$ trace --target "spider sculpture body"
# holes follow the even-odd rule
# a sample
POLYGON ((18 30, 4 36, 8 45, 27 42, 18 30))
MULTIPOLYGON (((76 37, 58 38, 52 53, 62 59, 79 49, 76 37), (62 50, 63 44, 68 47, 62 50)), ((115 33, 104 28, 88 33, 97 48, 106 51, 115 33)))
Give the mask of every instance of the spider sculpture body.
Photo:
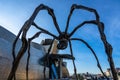
MULTIPOLYGON (((61 32, 61 31, 55 17, 53 9, 52 9, 49 7, 43 4, 42 4, 38 6, 35 10, 32 15, 25 23, 19 32, 13 44, 12 52, 13 58, 14 59, 13 62, 12 68, 10 73, 8 77, 8 80, 12 80, 13 78, 16 79, 15 76, 16 71, 18 67, 20 61, 22 57, 26 51, 27 49, 28 51, 28 55, 26 69, 26 79, 28 80, 28 71, 29 67, 28 69, 30 54, 30 42, 34 39, 38 37, 41 33, 49 35, 53 37, 53 42, 55 39, 58 40, 58 44, 57 47, 58 49, 62 49, 62 50, 68 47, 69 44, 71 55, 72 56, 73 56, 72 45, 71 41, 74 41, 75 40, 83 42, 92 52, 96 59, 98 67, 105 77, 107 78, 105 74, 103 72, 98 59, 94 51, 90 46, 88 43, 83 40, 79 38, 72 38, 72 35, 84 25, 89 24, 93 24, 97 26, 101 37, 101 39, 104 45, 106 53, 108 57, 108 59, 112 73, 114 80, 118 80, 116 71, 115 70, 114 63, 112 57, 112 46, 107 42, 106 37, 104 33, 104 24, 99 20, 99 16, 96 10, 91 8, 80 5, 73 4, 70 10, 70 12, 68 16, 68 21, 67 19, 66 27, 64 32, 61 32), (75 9, 79 9, 88 11, 94 14, 96 18, 96 19, 88 21, 85 21, 81 23, 77 26, 74 28, 72 32, 68 34, 69 22, 71 18, 72 14, 75 9), (46 30, 38 26, 34 21, 37 15, 41 10, 47 10, 49 15, 52 17, 54 25, 55 25, 57 32, 58 30, 59 36, 57 36, 46 30), (37 27, 36 28, 41 31, 36 33, 33 37, 27 39, 26 36, 28 31, 31 26, 37 27), (20 36, 21 34, 22 45, 17 55, 15 55, 15 52, 16 44, 20 36)), ((76 75, 76 80, 78 80, 77 75, 77 73, 75 63, 73 58, 74 71, 76 75)), ((44 79, 46 80, 45 72, 46 70, 46 65, 44 68, 44 79)), ((49 49, 47 54, 49 54, 52 46, 52 42, 51 45, 49 49)), ((45 62, 44 63, 45 65, 45 62)))

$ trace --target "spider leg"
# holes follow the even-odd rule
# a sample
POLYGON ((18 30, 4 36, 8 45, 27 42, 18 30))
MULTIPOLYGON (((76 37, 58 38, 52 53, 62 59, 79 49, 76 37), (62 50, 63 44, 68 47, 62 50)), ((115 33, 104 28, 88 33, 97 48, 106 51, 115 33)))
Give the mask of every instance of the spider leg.
POLYGON ((80 24, 74 28, 74 30, 70 33, 69 37, 70 37, 80 28, 86 24, 93 24, 97 25, 95 20, 90 20, 92 21, 85 21, 80 24))
MULTIPOLYGON (((44 76, 44 80, 46 80, 46 76, 45 71, 46 73, 47 62, 49 66, 49 55, 52 48, 53 43, 55 39, 55 37, 52 41, 48 50, 48 54, 47 52, 46 55, 44 63, 44 71, 43 69, 44 76), (45 63, 45 61, 46 61, 46 62, 45 63)), ((50 74, 49 73, 49 75, 50 75, 50 74)))
POLYGON ((20 61, 20 60, 25 52, 27 48, 27 43, 26 36, 27 32, 32 24, 35 18, 40 10, 47 10, 50 15, 51 15, 54 22, 56 28, 59 33, 61 33, 61 32, 58 25, 54 14, 52 9, 47 6, 46 6, 42 4, 38 6, 35 10, 32 15, 29 19, 30 20, 27 20, 19 32, 13 44, 13 46, 14 46, 12 50, 14 51, 12 51, 13 59, 13 63, 12 68, 8 77, 8 80, 12 80, 12 79, 14 76, 20 61), (15 59, 15 47, 18 40, 22 32, 22 39, 21 37, 22 41, 22 46, 18 53, 18 54, 15 59))
POLYGON ((112 52, 113 48, 112 47, 108 42, 106 39, 106 37, 104 33, 104 23, 100 22, 102 23, 98 23, 98 27, 101 37, 101 39, 104 44, 106 55, 107 53, 108 60, 111 70, 113 77, 114 80, 118 80, 117 74, 114 63, 112 56, 112 52))
POLYGON ((20 30, 13 43, 12 50, 13 62, 11 72, 9 73, 8 80, 11 80, 14 76, 14 80, 16 80, 15 73, 16 73, 17 65, 18 65, 16 61, 15 63, 15 59, 17 62, 18 60, 16 59, 19 59, 20 56, 20 54, 18 58, 17 58, 16 57, 15 52, 15 48, 18 40, 21 34, 22 34, 22 40, 21 38, 22 42, 22 46, 19 52, 19 53, 23 52, 23 54, 26 50, 27 45, 26 47, 27 43, 27 41, 25 37, 24 38, 22 32, 26 33, 24 31, 27 29, 24 27, 29 27, 26 25, 29 25, 27 24, 31 22, 28 20, 24 23, 23 27, 20 29, 20 30), (25 48, 24 49, 24 47, 25 47, 25 48), (15 71, 15 72, 14 73, 14 71, 15 71))
POLYGON ((21 47, 19 52, 17 53, 20 55, 17 55, 13 64, 13 66, 11 70, 7 80, 12 80, 12 79, 14 76, 18 66, 21 58, 21 57, 24 55, 20 53, 25 53, 25 52, 27 49, 27 42, 26 38, 22 38, 22 47, 21 47))
MULTIPOLYGON (((75 59, 72 59, 73 64, 74 68, 74 72, 76 77, 76 80, 78 80, 77 71, 75 63, 75 60, 74 62, 75 59)), ((72 56, 75 56, 73 54, 72 45, 71 41, 69 40, 70 51, 72 56)))
POLYGON ((29 67, 28 69, 29 65, 30 55, 30 44, 32 40, 38 37, 39 37, 39 35, 43 32, 40 31, 38 32, 32 37, 28 39, 28 54, 26 67, 26 80, 28 80, 28 73, 29 67))
POLYGON ((32 25, 36 27, 37 29, 42 31, 47 34, 55 38, 56 39, 58 39, 58 37, 46 30, 40 27, 35 23, 33 21, 32 25))
MULTIPOLYGON (((29 59, 30 59, 30 44, 32 40, 40 36, 39 36, 41 33, 44 33, 43 31, 40 31, 35 34, 34 36, 28 39, 28 57, 27 57, 27 64, 26 64, 26 80, 28 80, 28 71, 29 69, 28 69, 28 65, 29 65, 29 59)), ((50 49, 49 50, 48 53, 50 53, 50 49)), ((44 72, 44 73, 46 73, 44 72)), ((44 75, 45 76, 45 74, 44 75)), ((54 41, 54 40, 53 40, 54 41)), ((51 48, 51 47, 50 48, 51 48)), ((48 62, 48 61, 47 61, 48 62)), ((45 64, 46 65, 46 64, 45 64)), ((46 78, 45 79, 46 79, 46 78)))
POLYGON ((98 21, 93 20, 91 21, 84 21, 84 22, 80 24, 76 27, 75 28, 70 34, 69 37, 70 37, 80 28, 84 25, 87 24, 92 24, 97 25, 100 35, 102 41, 104 45, 106 54, 108 58, 108 60, 112 73, 114 79, 117 80, 118 80, 117 73, 115 69, 115 67, 112 56, 112 50, 113 48, 112 47, 108 42, 104 33, 104 24, 102 22, 98 22, 98 21))
MULTIPOLYGON (((13 56, 13 64, 14 64, 15 58, 15 49, 17 41, 19 38, 20 34, 21 34, 23 29, 21 29, 13 44, 12 52, 13 56)), ((44 29, 43 29, 39 27, 35 24, 33 25, 38 29, 43 31, 43 33, 47 34, 57 39, 57 36, 54 35, 44 29)), ((14 80, 15 78, 15 73, 14 75, 14 80)), ((12 74, 11 72, 10 74, 12 74)), ((29 41, 28 40, 28 42, 29 42, 29 41)), ((14 66, 14 65, 13 65, 13 66, 14 66)))
MULTIPOLYGON (((101 39, 104 45, 106 53, 108 57, 108 61, 111 69, 114 80, 118 80, 117 73, 115 69, 115 68, 112 56, 112 46, 107 42, 106 37, 104 33, 104 28, 103 23, 100 22, 98 13, 97 12, 95 9, 90 8, 80 5, 73 4, 70 11, 70 14, 69 14, 66 26, 65 33, 67 33, 70 19, 72 14, 75 9, 81 9, 86 10, 90 12, 93 12, 95 14, 96 18, 95 23, 92 23, 98 25, 98 28, 100 33, 101 39)), ((73 34, 77 29, 77 26, 72 32, 70 35, 71 37, 73 34)), ((81 23, 82 24, 78 26, 82 26, 87 23, 86 21, 85 22, 81 23)))
POLYGON ((49 15, 51 15, 52 18, 55 26, 59 34, 61 34, 61 31, 57 22, 53 9, 43 4, 40 5, 36 8, 34 12, 30 18, 32 21, 32 23, 40 10, 47 10, 49 15))
POLYGON ((69 40, 74 40, 83 42, 91 51, 93 54, 97 62, 97 65, 104 77, 106 77, 107 80, 108 78, 104 73, 102 69, 98 58, 96 54, 90 45, 85 41, 79 38, 72 38, 69 40))
POLYGON ((15 50, 16 44, 22 32, 23 28, 22 27, 15 39, 13 43, 13 44, 12 48, 13 46, 12 50, 13 62, 14 62, 16 55, 15 54, 15 50))
MULTIPOLYGON (((13 61, 12 65, 13 67, 14 63, 16 57, 15 52, 15 48, 18 40, 23 30, 23 27, 22 27, 19 32, 14 41, 12 47, 12 53, 13 61)), ((14 73, 14 80, 16 80, 16 77, 14 73)))
POLYGON ((92 8, 86 7, 82 5, 73 4, 72 6, 68 17, 66 26, 65 33, 67 33, 69 25, 69 22, 73 13, 74 10, 77 9, 85 10, 91 12, 93 12, 95 14, 96 20, 97 21, 99 21, 99 16, 96 10, 92 8))

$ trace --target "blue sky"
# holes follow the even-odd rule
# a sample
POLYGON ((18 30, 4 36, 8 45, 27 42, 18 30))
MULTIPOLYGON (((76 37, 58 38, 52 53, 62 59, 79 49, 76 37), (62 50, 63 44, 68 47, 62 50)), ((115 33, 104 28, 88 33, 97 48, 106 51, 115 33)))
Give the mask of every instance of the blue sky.
MULTIPOLYGON (((38 5, 42 3, 54 9, 54 12, 56 16, 58 24, 59 24, 61 30, 64 31, 65 29, 67 18, 70 11, 70 6, 71 8, 72 4, 77 4, 82 5, 93 8, 97 10, 100 16, 100 20, 105 23, 105 33, 108 41, 113 47, 113 57, 115 62, 115 66, 118 67, 120 67, 120 62, 119 64, 120 58, 120 46, 119 48, 120 42, 120 35, 119 37, 120 31, 120 7, 119 2, 120 4, 120 0, 0 0, 0 25, 4 27, 12 32, 16 35, 26 20, 30 17, 34 10, 38 5)), ((107 56, 105 54, 104 47, 102 41, 100 40, 100 36, 97 27, 93 25, 85 25, 85 26, 78 30, 73 36, 74 37, 82 38, 83 39, 89 43, 95 51, 97 55, 99 58, 101 64, 104 71, 109 67, 107 60, 107 56)), ((72 42, 73 44, 73 48, 74 54, 76 58, 75 62, 77 67, 77 71, 80 73, 86 72, 95 73, 99 73, 99 71, 96 65, 96 62, 94 57, 88 48, 83 44, 77 41, 76 42, 72 42)), ((72 16, 70 23, 69 29, 69 33, 81 22, 86 20, 90 20, 95 19, 95 18, 94 14, 83 10, 75 10, 74 14, 72 16)), ((43 28, 47 30, 48 30, 54 34, 58 35, 58 34, 54 26, 51 18, 46 11, 41 11, 35 20, 35 22, 43 28)), ((28 36, 30 36, 34 34, 34 33, 39 31, 34 28, 31 28, 28 33, 28 36)), ((73 68, 72 63, 73 62, 69 61, 68 66, 70 73, 73 73, 73 68)), ((41 36, 41 37, 35 40, 36 42, 41 43, 39 42, 43 39, 50 36, 42 35, 41 36)), ((61 53, 68 53, 69 55, 69 49, 67 48, 66 50, 62 51, 59 52, 61 53)))

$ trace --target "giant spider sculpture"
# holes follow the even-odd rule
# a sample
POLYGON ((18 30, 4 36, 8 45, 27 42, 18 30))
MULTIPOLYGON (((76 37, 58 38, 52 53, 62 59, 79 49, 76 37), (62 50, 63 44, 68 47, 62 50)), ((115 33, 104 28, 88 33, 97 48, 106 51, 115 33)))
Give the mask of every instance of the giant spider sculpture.
MULTIPOLYGON (((100 65, 99 61, 94 51, 90 46, 88 43, 83 40, 79 38, 72 38, 72 35, 84 25, 89 24, 93 24, 97 26, 100 34, 101 39, 104 45, 106 54, 108 56, 108 60, 111 70, 114 80, 118 80, 116 71, 115 70, 114 63, 112 57, 112 46, 107 42, 106 37, 104 33, 104 24, 99 20, 99 16, 96 10, 91 8, 80 5, 73 4, 70 10, 70 12, 67 20, 66 27, 64 32, 61 32, 61 31, 55 17, 53 9, 52 9, 49 7, 43 4, 42 4, 38 6, 35 10, 32 15, 25 23, 19 32, 13 44, 12 52, 13 58, 13 63, 12 68, 8 77, 8 80, 12 80, 14 77, 14 80, 16 79, 15 76, 15 74, 21 59, 26 51, 27 49, 28 51, 28 55, 26 69, 26 79, 28 80, 28 71, 29 67, 28 69, 30 54, 30 42, 34 39, 38 37, 42 33, 49 35, 53 37, 53 42, 55 39, 58 40, 57 48, 61 50, 66 49, 68 46, 69 44, 70 48, 71 56, 73 56, 72 46, 71 41, 73 41, 75 40, 83 42, 92 52, 95 57, 97 61, 97 65, 100 70, 106 78, 107 78, 103 72, 100 65), (77 26, 74 29, 71 33, 68 33, 69 23, 70 20, 73 12, 76 9, 80 9, 85 10, 91 12, 95 15, 96 19, 95 20, 85 21, 81 23, 77 26), (38 26, 34 21, 37 15, 41 10, 47 10, 49 15, 52 17, 55 27, 59 34, 59 36, 57 36, 46 30, 38 26), (37 27, 36 28, 40 31, 36 33, 33 37, 27 39, 26 36, 28 31, 31 26, 37 27), (16 44, 20 36, 21 34, 22 45, 17 55, 15 55, 15 52, 16 44)), ((72 62, 73 60, 74 71, 76 76, 76 80, 78 80, 77 75, 77 73, 75 63, 73 58, 72 62)), ((46 66, 44 68, 44 79, 46 80, 45 72, 46 70, 46 66)), ((52 48, 52 42, 51 45, 49 49, 47 54, 50 54, 51 46, 52 48)), ((46 64, 46 62, 44 62, 45 66, 46 64)))

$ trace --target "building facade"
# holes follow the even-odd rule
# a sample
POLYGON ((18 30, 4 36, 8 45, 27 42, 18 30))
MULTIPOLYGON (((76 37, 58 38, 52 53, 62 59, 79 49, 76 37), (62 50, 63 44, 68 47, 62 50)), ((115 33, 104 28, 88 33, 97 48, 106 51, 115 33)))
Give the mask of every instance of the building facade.
MULTIPOLYGON (((0 27, 0 80, 7 80, 7 78, 12 67, 13 58, 12 55, 12 49, 13 41, 15 40, 16 36, 12 33, 5 29, 1 26, 0 27)), ((30 55, 29 71, 29 80, 43 80, 44 78, 43 69, 44 71, 44 66, 42 61, 40 61, 46 54, 47 52, 48 54, 48 50, 50 46, 51 41, 53 40, 50 39, 46 39, 48 40, 44 40, 40 43, 42 44, 34 43, 36 42, 31 42, 31 47, 30 45, 31 49, 30 51, 31 57, 30 55)), ((20 62, 19 66, 16 73, 16 79, 19 80, 26 80, 26 68, 27 58, 28 54, 27 51, 26 51, 20 62)), ((52 48, 50 52, 50 53, 55 54, 59 53, 58 52, 57 46, 57 42, 56 39, 53 43, 52 48)), ((68 77, 69 75, 68 68, 67 70, 66 66, 62 66, 61 71, 62 77, 68 77)), ((20 39, 19 39, 17 43, 15 51, 16 54, 16 56, 20 48, 22 43, 20 39)), ((47 66, 46 71, 46 77, 49 78, 49 69, 47 66)))
MULTIPOLYGON (((7 30, 0 26, 0 80, 7 80, 7 78, 11 69, 13 60, 12 53, 12 48, 13 42, 16 36, 7 30)), ((31 44, 31 51, 30 51, 31 53, 29 67, 29 79, 32 80, 43 80, 43 70, 44 66, 40 65, 38 62, 38 60, 44 56, 45 54, 44 47, 41 45, 37 43, 33 42, 31 44)), ((27 55, 28 57, 27 51, 22 58, 20 62, 19 66, 16 73, 16 79, 19 80, 26 80, 26 69, 27 55)), ((16 50, 15 49, 16 56, 20 48, 21 44, 21 40, 19 39, 17 43, 16 50)), ((49 70, 48 68, 46 70, 46 74, 47 78, 50 76, 48 76, 49 74, 49 70)))

